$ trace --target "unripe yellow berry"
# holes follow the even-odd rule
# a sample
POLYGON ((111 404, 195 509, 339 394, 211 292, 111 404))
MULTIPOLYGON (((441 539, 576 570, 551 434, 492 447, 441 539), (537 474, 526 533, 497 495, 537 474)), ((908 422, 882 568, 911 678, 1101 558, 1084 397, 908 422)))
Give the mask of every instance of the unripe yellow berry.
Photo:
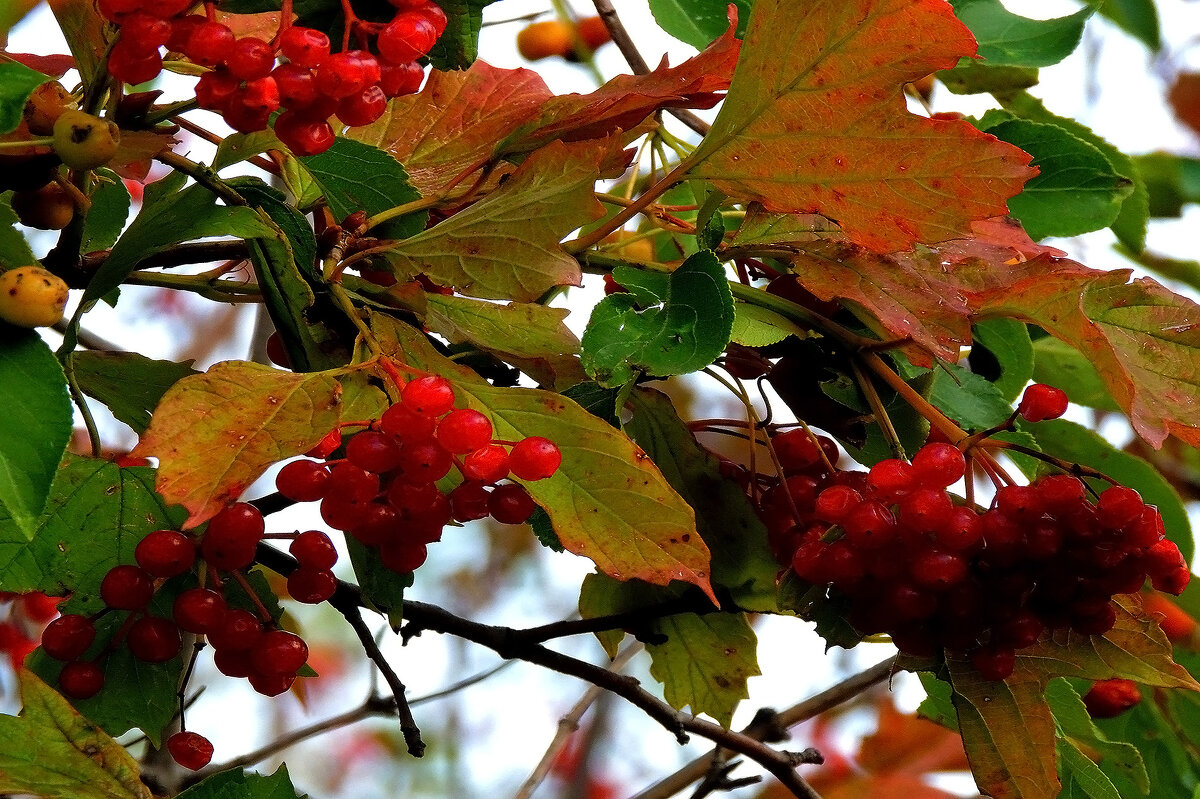
POLYGON ((78 110, 65 110, 55 121, 53 131, 54 149, 61 160, 70 168, 82 170, 93 169, 109 162, 117 152, 120 135, 118 127, 111 122, 78 110))
POLYGON ((11 324, 28 328, 53 325, 62 319, 68 296, 68 286, 64 281, 45 269, 35 266, 26 266, 0 273, 0 319, 11 324))

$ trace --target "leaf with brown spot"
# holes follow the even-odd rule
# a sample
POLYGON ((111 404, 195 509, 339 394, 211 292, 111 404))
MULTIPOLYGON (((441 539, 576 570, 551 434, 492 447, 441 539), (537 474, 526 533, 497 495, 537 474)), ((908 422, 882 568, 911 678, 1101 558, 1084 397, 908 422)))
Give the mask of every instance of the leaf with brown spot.
POLYGON ((802 14, 787 0, 757 0, 734 79, 714 126, 691 157, 698 163, 690 175, 711 180, 715 187, 738 200, 759 202, 772 211, 820 214, 836 221, 851 240, 873 251, 891 252, 966 235, 971 221, 1006 214, 1006 199, 1017 194, 1035 171, 1027 167, 1031 157, 962 121, 918 117, 906 111, 902 84, 955 65, 960 57, 975 55, 975 40, 941 0, 821 0, 805 4, 802 14))
POLYGON ((165 393, 137 447, 129 454, 133 457, 156 457, 160 461, 155 489, 170 503, 183 505, 190 513, 185 529, 201 524, 234 500, 273 463, 306 452, 340 422, 341 387, 335 376, 328 373, 296 374, 253 363, 233 361, 216 364, 206 373, 181 379, 165 393))

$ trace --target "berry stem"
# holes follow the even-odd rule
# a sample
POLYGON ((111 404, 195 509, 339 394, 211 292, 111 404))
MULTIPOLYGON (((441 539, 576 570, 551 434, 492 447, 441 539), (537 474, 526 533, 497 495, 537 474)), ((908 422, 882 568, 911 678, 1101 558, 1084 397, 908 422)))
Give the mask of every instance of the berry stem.
POLYGON ((445 198, 440 195, 431 195, 382 211, 370 217, 366 221, 364 230, 369 230, 385 222, 410 214, 438 206, 445 198))
POLYGON ((950 441, 956 444, 969 436, 966 432, 904 380, 875 352, 862 352, 858 355, 866 366, 899 394, 950 441))
POLYGON ((851 359, 850 363, 857 383, 871 410, 875 420, 881 430, 894 458, 908 460, 898 434, 890 418, 875 386, 869 375, 865 374, 857 359, 851 359))
POLYGON ((254 605, 262 621, 267 624, 273 624, 274 620, 270 612, 265 606, 258 595, 244 575, 239 571, 235 571, 230 572, 232 577, 243 590, 254 605))
POLYGON ((185 710, 188 704, 186 700, 186 689, 194 670, 200 651, 204 649, 206 645, 203 640, 195 640, 192 647, 192 651, 186 668, 178 686, 176 694, 179 708, 179 714, 180 730, 186 730, 185 715, 185 710))
POLYGON ((8 141, 0 141, 0 151, 7 150, 18 150, 32 147, 49 146, 53 145, 54 141, 53 137, 46 136, 26 140, 8 141))

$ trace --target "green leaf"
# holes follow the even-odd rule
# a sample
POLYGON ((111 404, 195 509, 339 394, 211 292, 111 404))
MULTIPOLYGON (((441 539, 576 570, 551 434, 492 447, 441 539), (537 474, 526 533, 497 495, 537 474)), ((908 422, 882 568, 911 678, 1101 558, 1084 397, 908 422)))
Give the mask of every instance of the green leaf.
POLYGON ((1012 414, 1012 406, 995 385, 983 377, 953 364, 945 364, 933 371, 929 400, 966 430, 984 430, 1004 422, 1012 414))
MULTIPOLYGON (((1172 720, 1167 718, 1155 702, 1143 701, 1112 719, 1096 720, 1095 724, 1109 740, 1129 742, 1138 749, 1148 774, 1152 797, 1167 799, 1192 796, 1200 780, 1197 762, 1188 750, 1189 743, 1181 738, 1181 731, 1172 720)), ((1142 793, 1135 788, 1125 794, 1132 797, 1142 793)))
POLYGON ((1088 6, 1069 16, 1046 20, 1035 20, 1012 14, 997 0, 950 0, 956 15, 969 28, 979 42, 978 55, 990 64, 1024 67, 1044 67, 1056 64, 1073 52, 1079 43, 1086 20, 1095 12, 1095 8, 1088 6))
MULTIPOLYGON (((331 148, 320 154, 300 159, 321 188, 330 209, 338 221, 360 209, 371 216, 419 199, 421 195, 410 183, 407 172, 397 159, 386 151, 362 142, 339 137, 331 148)), ((388 222, 373 229, 372 235, 381 238, 405 239, 425 229, 428 211, 419 211, 388 222)))
POLYGON ((927 695, 918 708, 918 714, 950 729, 958 730, 957 714, 952 699, 953 689, 950 683, 937 678, 933 673, 921 671, 918 676, 927 695))
POLYGON ((1009 200, 1010 212, 1019 219, 1032 239, 1038 240, 1050 236, 1071 236, 1107 227, 1116 220, 1123 204, 1133 191, 1133 181, 1121 175, 1097 147, 1067 132, 1058 125, 1014 119, 987 126, 986 131, 1034 155, 1033 164, 1042 172, 1027 182, 1022 192, 1009 200))
POLYGON ((144 433, 150 422, 152 413, 165 392, 181 378, 198 373, 191 366, 191 361, 180 363, 162 360, 153 360, 132 352, 75 351, 69 358, 70 367, 82 390, 88 395, 106 405, 116 418, 133 428, 139 434, 144 433))
MULTIPOLYGON (((621 581, 600 573, 591 573, 586 575, 581 585, 578 607, 581 617, 586 619, 628 613, 679 599, 684 591, 679 584, 664 587, 654 586, 640 580, 621 581)), ((626 629, 616 628, 595 632, 596 637, 610 659, 615 658, 626 633, 626 629)), ((643 624, 629 629, 638 639, 646 639, 656 636, 656 619, 648 617, 643 624)))
POLYGON ((132 562, 135 545, 150 531, 177 526, 186 515, 178 508, 171 508, 153 491, 154 469, 140 467, 120 468, 110 461, 68 455, 56 475, 46 507, 34 529, 26 533, 6 518, 0 518, 0 583, 12 591, 43 591, 53 596, 73 595, 72 602, 87 612, 94 612, 104 607, 98 595, 101 578, 113 565, 132 562))
POLYGON ((665 700, 679 711, 689 705, 694 714, 706 713, 727 728, 738 702, 748 697, 747 679, 760 673, 756 657, 757 639, 744 613, 714 613, 702 615, 687 613, 662 618, 655 623, 656 630, 667 637, 665 643, 648 643, 646 647, 652 658, 650 672, 663 686, 665 700))
POLYGON ((246 134, 235 132, 222 139, 213 158, 212 168, 218 172, 229 166, 244 161, 269 149, 279 149, 282 145, 271 129, 246 134))
POLYGON ((624 429, 651 457, 675 490, 695 509, 698 529, 713 555, 713 582, 729 590, 738 607, 761 612, 778 612, 775 581, 779 568, 769 549, 766 530, 740 486, 720 475, 718 458, 699 444, 666 395, 650 389, 637 389, 631 396, 635 413, 624 429))
POLYGON ((629 382, 640 372, 658 376, 684 374, 699 370, 713 361, 729 343, 734 317, 733 301, 723 267, 713 253, 704 250, 689 258, 670 275, 666 288, 659 293, 649 291, 638 270, 619 268, 613 276, 634 293, 609 295, 595 307, 583 337, 583 361, 586 372, 602 385, 614 386, 629 382))
POLYGON ((614 427, 620 427, 617 411, 620 389, 611 389, 602 387, 595 383, 589 382, 583 382, 561 393, 574 401, 591 414, 603 420, 614 427))
MULTIPOLYGON (((649 6, 655 20, 664 31, 678 39, 699 49, 703 49, 727 30, 729 25, 726 0, 650 0, 649 6)), ((754 0, 732 0, 738 11, 738 26, 736 35, 740 38, 744 33, 754 0)))
POLYGON ((1012 319, 996 318, 977 323, 973 329, 974 346, 970 358, 972 372, 981 373, 993 383, 1002 398, 1012 403, 1020 396, 1031 377, 1035 368, 1034 349, 1027 326, 1023 323, 1012 319), (982 363, 985 359, 984 353, 994 365, 994 371, 982 363))
POLYGON ((500 304, 456 296, 429 294, 426 298, 425 324, 433 331, 446 337, 451 344, 466 342, 490 352, 522 358, 543 358, 578 354, 579 341, 564 323, 570 311, 532 303, 516 303, 500 304))
POLYGON ((497 439, 512 440, 539 435, 555 442, 562 452, 562 466, 551 478, 532 482, 521 481, 538 504, 546 510, 564 548, 593 560, 603 572, 623 581, 636 577, 660 586, 676 579, 697 585, 711 597, 709 550, 696 530, 694 511, 674 490, 651 460, 624 434, 562 395, 534 389, 495 387, 438 354, 422 335, 407 325, 373 314, 370 322, 386 352, 395 352, 410 365, 445 376, 454 386, 459 401, 491 417, 497 439))
POLYGON ((50 77, 15 61, 0 62, 0 134, 10 133, 20 125, 24 107, 29 97, 37 87, 52 80, 50 77))
POLYGON ((151 791, 140 781, 138 765, 122 746, 73 709, 69 702, 26 669, 18 669, 16 673, 19 681, 23 708, 20 716, 0 715, 0 737, 5 743, 0 749, 0 793, 31 794, 49 799, 152 799, 151 791))
POLYGON ((378 549, 365 546, 352 536, 346 536, 346 542, 356 580, 362 595, 370 607, 388 616, 389 622, 393 630, 399 630, 403 617, 403 603, 404 591, 413 585, 414 576, 412 572, 401 574, 386 567, 381 560, 378 549))
POLYGON ((937 71, 936 76, 948 90, 955 94, 995 93, 1002 94, 1026 89, 1038 84, 1039 80, 1038 70, 1030 67, 1004 66, 989 65, 974 59, 964 58, 953 69, 937 71))
POLYGON ((238 497, 272 464, 307 451, 339 423, 341 387, 334 375, 327 373, 296 374, 253 363, 232 361, 216 364, 206 373, 187 377, 174 384, 164 396, 131 456, 159 458, 157 490, 170 502, 182 505, 191 513, 185 525, 190 528, 202 523, 238 497), (195 423, 201 417, 206 424, 195 423))
POLYGON ((555 142, 533 153, 504 184, 479 201, 430 228, 398 243, 380 253, 389 262, 398 279, 406 280, 423 273, 436 282, 477 298, 533 301, 555 286, 581 284, 579 264, 560 247, 561 238, 572 230, 603 214, 603 209, 592 192, 611 141, 568 143, 555 142))
POLYGON ((131 198, 125 184, 115 172, 107 169, 99 169, 95 173, 98 184, 91 197, 91 205, 84 224, 83 236, 80 251, 84 253, 107 249, 115 243, 126 225, 131 205, 131 198))
POLYGON ((474 62, 478 53, 478 40, 482 25, 482 10, 496 0, 439 0, 438 4, 447 15, 448 21, 447 28, 429 54, 430 60, 435 70, 451 70, 464 69, 474 62))
MULTIPOLYGON (((1065 743, 1078 752, 1077 746, 1081 746, 1100 756, 1099 770, 1118 786, 1128 788, 1117 797, 1130 795, 1129 788, 1142 795, 1149 793, 1150 785, 1143 759, 1136 746, 1126 742, 1110 740, 1096 725, 1087 713, 1086 707, 1067 679, 1054 679, 1047 686, 1046 697, 1054 717, 1060 744, 1060 758, 1062 754, 1061 745, 1065 743)), ((1091 772, 1086 765, 1080 764, 1084 772, 1091 772)), ((1076 764, 1064 760, 1064 766, 1076 764)))
POLYGON ((1149 193, 1145 182, 1141 177, 1133 159, 1086 126, 1075 120, 1055 115, 1048 111, 1040 100, 1023 91, 1001 98, 1005 108, 1031 121, 1053 124, 1075 137, 1097 148, 1105 157, 1115 173, 1129 181, 1134 189, 1122 202, 1119 214, 1111 226, 1121 243, 1135 252, 1140 252, 1144 247, 1149 215, 1149 193))
POLYGON ((37 260, 33 254, 26 239, 22 233, 14 227, 18 221, 17 215, 11 208, 11 192, 0 193, 0 270, 34 264, 37 260))
POLYGON ((809 334, 794 322, 774 311, 737 300, 734 304, 734 317, 730 339, 739 344, 750 347, 764 347, 781 341, 791 335, 803 338, 809 334))
POLYGON ((31 532, 47 501, 56 470, 70 439, 73 422, 73 411, 66 389, 66 380, 61 367, 49 348, 36 332, 15 328, 0 322, 0 404, 6 409, 0 416, 0 507, 21 530, 31 532))
POLYGON ((1103 0, 1099 5, 1099 14, 1113 22, 1124 31, 1145 44, 1150 50, 1157 52, 1161 47, 1161 36, 1158 15, 1153 0, 1103 0))
POLYGON ((264 775, 253 773, 240 769, 223 771, 212 775, 178 795, 177 799, 307 799, 307 794, 298 794, 291 782, 286 765, 281 765, 272 775, 264 775))
POLYGON ((1032 379, 1061 389, 1066 392, 1070 401, 1088 407, 1117 412, 1121 410, 1094 364, 1080 351, 1063 341, 1047 336, 1034 343, 1035 363, 1032 379))
POLYGON ((1076 423, 1060 419, 1029 426, 1043 452, 1098 470, 1124 485, 1138 490, 1146 503, 1156 505, 1162 516, 1168 538, 1177 545, 1187 561, 1191 560, 1194 548, 1193 538, 1188 515, 1178 494, 1155 467, 1143 459, 1115 448, 1106 438, 1076 423))
POLYGON ((1146 184, 1149 195, 1149 212, 1152 217, 1179 218, 1182 214, 1183 207, 1187 204, 1200 202, 1200 159, 1159 152, 1134 157, 1133 162, 1146 184))

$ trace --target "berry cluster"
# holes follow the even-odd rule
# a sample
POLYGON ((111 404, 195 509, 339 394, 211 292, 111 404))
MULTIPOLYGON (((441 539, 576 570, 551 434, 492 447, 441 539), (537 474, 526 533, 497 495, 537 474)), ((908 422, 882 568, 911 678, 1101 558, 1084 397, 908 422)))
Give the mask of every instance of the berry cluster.
POLYGON ((1166 539, 1158 509, 1145 505, 1135 490, 1111 486, 1093 503, 1082 480, 1063 474, 1044 477, 1027 486, 1007 485, 997 491, 992 507, 982 512, 959 502, 945 489, 964 477, 966 460, 957 448, 947 443, 928 443, 909 461, 888 458, 865 472, 837 470, 833 441, 797 430, 777 435, 772 442, 786 477, 765 494, 761 512, 776 556, 809 583, 828 586, 829 598, 841 604, 850 623, 862 634, 889 633, 901 652, 930 657, 941 649, 969 654, 978 671, 989 679, 1002 679, 1012 672, 1016 650, 1033 644, 1046 629, 1068 628, 1082 634, 1103 634, 1116 623, 1112 595, 1139 591, 1148 577, 1156 589, 1180 594, 1191 575, 1176 545, 1166 539))
MULTIPOLYGON (((282 495, 297 501, 320 501, 320 514, 327 524, 378 550, 383 564, 399 573, 413 572, 427 559, 427 546, 441 539, 443 528, 452 521, 464 522, 491 516, 504 524, 526 523, 536 504, 521 484, 503 481, 511 475, 528 482, 548 478, 558 469, 562 456, 556 445, 542 437, 528 437, 516 442, 494 441, 491 420, 475 409, 454 409, 455 391, 444 377, 429 375, 405 383, 400 402, 387 409, 368 429, 348 438, 344 457, 332 460, 298 460, 286 465, 277 476, 277 487, 282 495), (456 468, 464 480, 447 494, 436 484, 456 468)), ((309 455, 326 459, 341 443, 340 432, 335 430, 309 455)))
POLYGON ((60 600, 38 592, 20 594, 11 592, 0 592, 0 611, 5 618, 0 623, 0 653, 7 654, 14 668, 24 663, 26 657, 37 647, 41 632, 49 621, 57 615, 57 605, 60 600))
POLYGON ((200 107, 220 113, 231 128, 244 133, 266 130, 275 111, 284 110, 274 122, 276 135, 297 155, 314 155, 330 148, 336 135, 328 119, 334 115, 349 127, 371 124, 383 114, 390 98, 417 92, 425 72, 417 60, 428 54, 447 26, 446 14, 432 0, 391 0, 397 11, 388 23, 375 23, 354 19, 347 23, 365 47, 373 42, 374 51, 356 48, 332 53, 329 37, 315 29, 293 25, 286 18, 271 43, 255 36, 239 36, 209 15, 187 14, 195 0, 97 0, 101 15, 119 26, 120 34, 109 55, 108 72, 125 83, 141 83, 156 77, 163 68, 162 47, 182 53, 194 63, 211 68, 196 84, 196 97, 200 107))

